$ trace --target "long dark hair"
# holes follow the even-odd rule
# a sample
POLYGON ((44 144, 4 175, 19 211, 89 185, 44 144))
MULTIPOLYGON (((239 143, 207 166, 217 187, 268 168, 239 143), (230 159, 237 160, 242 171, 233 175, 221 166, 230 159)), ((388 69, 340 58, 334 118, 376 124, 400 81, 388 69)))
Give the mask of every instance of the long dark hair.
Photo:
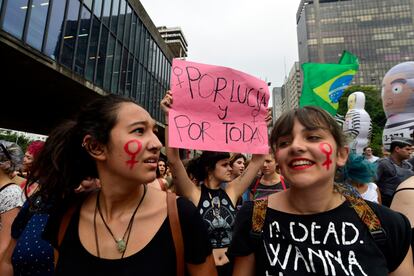
POLYGON ((34 161, 28 183, 37 181, 39 184, 39 193, 43 200, 48 199, 52 197, 56 200, 64 199, 74 195, 74 189, 78 187, 82 180, 88 177, 98 178, 98 174, 95 160, 86 152, 96 145, 105 145, 109 142, 110 136, 110 132, 117 122, 118 109, 122 103, 135 103, 130 99, 114 95, 100 96, 91 102, 83 108, 75 119, 63 123, 53 130, 47 140, 42 150, 34 161), (83 140, 86 135, 90 135, 93 142, 87 145, 83 145, 83 140))

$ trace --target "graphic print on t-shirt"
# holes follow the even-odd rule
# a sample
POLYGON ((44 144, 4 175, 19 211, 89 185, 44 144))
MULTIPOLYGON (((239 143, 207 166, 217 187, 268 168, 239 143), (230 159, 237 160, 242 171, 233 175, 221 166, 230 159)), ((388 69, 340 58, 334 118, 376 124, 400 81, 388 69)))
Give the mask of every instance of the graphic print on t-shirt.
POLYGON ((235 220, 234 213, 235 211, 230 202, 225 198, 221 198, 221 200, 218 195, 209 200, 205 199, 202 203, 202 208, 199 209, 201 215, 203 219, 207 226, 210 242, 213 248, 219 248, 228 247, 232 239, 232 228, 235 220))
MULTIPOLYGON (((269 228, 263 230, 263 245, 266 258, 265 263, 265 275, 306 275, 310 274, 315 275, 371 275, 372 271, 372 260, 375 260, 377 254, 372 238, 366 235, 367 232, 362 230, 364 226, 358 221, 335 221, 333 217, 331 221, 325 221, 319 222, 308 220, 275 220, 267 226, 269 228), (370 255, 369 259, 370 263, 366 263, 367 255, 370 255)), ((374 266, 382 267, 383 260, 379 257, 374 266)))

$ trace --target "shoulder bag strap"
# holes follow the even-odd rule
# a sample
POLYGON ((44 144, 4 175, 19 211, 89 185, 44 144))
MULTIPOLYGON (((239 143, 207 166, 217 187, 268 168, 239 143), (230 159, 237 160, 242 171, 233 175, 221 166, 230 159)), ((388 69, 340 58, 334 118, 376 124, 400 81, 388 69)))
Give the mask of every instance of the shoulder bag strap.
POLYGON ((382 228, 381 223, 378 217, 369 205, 365 201, 363 198, 354 195, 345 187, 343 185, 335 184, 335 188, 351 203, 351 206, 365 225, 367 226, 372 236, 377 244, 384 244, 387 238, 385 230, 382 228))
POLYGON ((255 200, 254 202, 252 218, 252 226, 251 235, 256 238, 257 237, 261 237, 262 230, 264 223, 268 202, 267 196, 266 198, 259 200, 255 200))
POLYGON ((177 276, 184 276, 185 267, 184 266, 185 263, 184 258, 184 246, 181 228, 181 224, 180 224, 175 193, 167 193, 167 209, 173 240, 176 253, 176 260, 177 276))
MULTIPOLYGON (((58 234, 58 238, 57 242, 58 250, 60 247, 62 242, 69 224, 72 217, 75 211, 77 206, 75 205, 73 205, 67 210, 62 219, 60 225, 58 234)), ((59 253, 58 251, 55 247, 54 252, 54 265, 55 269, 58 261, 59 255, 59 253)))

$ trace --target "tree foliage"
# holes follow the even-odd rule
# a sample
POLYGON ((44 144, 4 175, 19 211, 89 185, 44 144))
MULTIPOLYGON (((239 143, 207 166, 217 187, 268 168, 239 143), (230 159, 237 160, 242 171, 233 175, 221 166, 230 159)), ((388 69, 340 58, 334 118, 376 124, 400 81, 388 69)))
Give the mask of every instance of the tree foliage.
POLYGON ((20 146, 23 152, 25 151, 29 143, 33 141, 32 140, 22 135, 20 135, 16 133, 9 130, 5 130, 7 131, 0 131, 0 140, 3 140, 16 143, 20 146))
POLYGON ((372 134, 370 146, 372 147, 374 154, 378 156, 382 156, 381 145, 382 147, 382 135, 386 120, 385 114, 383 109, 381 95, 381 91, 373 87, 369 86, 349 86, 345 91, 339 102, 338 114, 345 116, 348 110, 347 104, 348 96, 352 93, 358 91, 363 92, 366 98, 365 109, 371 117, 372 125, 372 134))

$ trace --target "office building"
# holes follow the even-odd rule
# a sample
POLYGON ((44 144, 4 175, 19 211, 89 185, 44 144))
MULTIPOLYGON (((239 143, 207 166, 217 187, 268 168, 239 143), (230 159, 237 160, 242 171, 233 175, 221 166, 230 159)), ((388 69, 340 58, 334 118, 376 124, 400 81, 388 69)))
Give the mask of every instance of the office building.
POLYGON ((0 127, 45 134, 63 119, 74 116, 79 108, 93 98, 110 93, 122 95, 132 98, 149 111, 152 116, 162 125, 163 118, 159 103, 168 88, 173 54, 164 41, 139 0, 0 0, 0 54, 2 70, 2 77, 0 127))
POLYGON ((168 28, 165 26, 161 26, 163 27, 158 27, 158 30, 162 38, 163 38, 175 57, 178 58, 186 58, 187 56, 188 49, 188 45, 181 28, 177 27, 168 28))
POLYGON ((353 84, 368 85, 373 85, 380 88, 383 77, 390 68, 399 63, 413 60, 414 56, 414 0, 302 0, 299 6, 296 19, 297 23, 297 32, 300 64, 306 62, 329 63, 337 63, 343 50, 347 50, 359 57, 360 69, 354 79, 353 84))
POLYGON ((272 90, 272 101, 273 105, 272 112, 273 123, 279 118, 282 113, 282 87, 274 87, 272 90))
POLYGON ((302 88, 301 71, 300 67, 298 62, 295 62, 291 69, 287 78, 285 81, 284 85, 286 93, 285 94, 287 98, 286 103, 287 105, 287 109, 293 109, 299 107, 299 100, 301 93, 302 88))

